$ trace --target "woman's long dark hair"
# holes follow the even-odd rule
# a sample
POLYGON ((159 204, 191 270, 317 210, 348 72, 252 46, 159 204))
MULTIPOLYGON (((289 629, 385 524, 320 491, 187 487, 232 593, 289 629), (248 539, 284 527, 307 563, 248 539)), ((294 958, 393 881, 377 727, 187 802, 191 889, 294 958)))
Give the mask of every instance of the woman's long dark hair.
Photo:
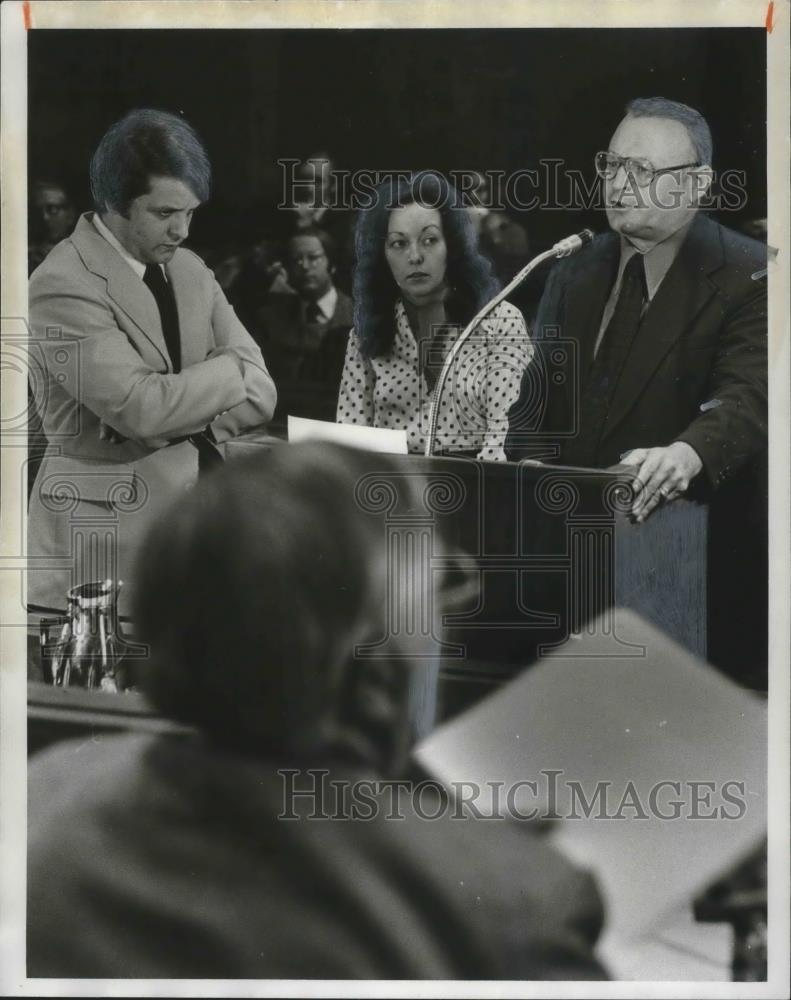
POLYGON ((395 208, 414 203, 439 210, 448 254, 446 276, 449 292, 446 307, 449 322, 465 325, 499 288, 491 262, 479 252, 475 228, 456 191, 443 176, 433 171, 421 171, 406 178, 388 179, 376 189, 376 201, 372 208, 360 212, 355 230, 354 323, 363 356, 372 357, 387 353, 392 345, 395 333, 393 310, 399 291, 385 257, 385 243, 390 212, 395 208))

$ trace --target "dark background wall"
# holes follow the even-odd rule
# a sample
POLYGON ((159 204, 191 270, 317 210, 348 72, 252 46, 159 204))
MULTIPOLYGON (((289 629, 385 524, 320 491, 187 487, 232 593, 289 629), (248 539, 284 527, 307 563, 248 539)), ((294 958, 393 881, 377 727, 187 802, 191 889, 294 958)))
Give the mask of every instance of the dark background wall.
MULTIPOLYGON (((480 30, 195 31, 32 31, 29 44, 29 148, 31 177, 61 175, 71 183, 82 208, 88 208, 87 163, 106 126, 134 106, 155 106, 183 112, 205 138, 215 169, 215 194, 195 223, 195 242, 255 236, 259 206, 274 203, 279 183, 278 157, 303 157, 320 148, 330 152, 339 168, 417 168, 507 170, 534 166, 540 158, 560 158, 591 176, 593 152, 606 146, 627 99, 660 94, 698 107, 710 121, 715 141, 715 167, 746 170, 748 205, 725 220, 734 225, 765 215, 766 108, 765 33, 758 29, 536 29, 480 30)), ((586 212, 538 210, 522 214, 535 250, 585 223, 601 229, 604 219, 586 212)))

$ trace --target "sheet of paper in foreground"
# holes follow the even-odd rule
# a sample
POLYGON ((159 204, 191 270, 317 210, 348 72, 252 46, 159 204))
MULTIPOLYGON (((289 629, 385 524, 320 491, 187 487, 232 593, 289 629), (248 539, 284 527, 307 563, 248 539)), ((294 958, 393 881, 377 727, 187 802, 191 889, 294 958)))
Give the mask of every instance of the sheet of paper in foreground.
POLYGON ((424 767, 453 790, 453 782, 476 782, 484 791, 476 805, 483 812, 492 812, 491 782, 502 782, 501 810, 511 789, 512 805, 523 815, 537 808, 542 815, 557 814, 550 833, 559 849, 597 875, 608 912, 604 949, 645 935, 703 890, 757 844, 766 831, 767 710, 763 700, 741 689, 632 612, 617 609, 614 627, 599 618, 584 635, 569 641, 474 708, 436 730, 415 752, 424 767))
POLYGON ((330 422, 298 417, 289 415, 287 421, 288 441, 293 442, 308 440, 327 441, 374 452, 397 454, 408 454, 406 430, 396 430, 330 422))

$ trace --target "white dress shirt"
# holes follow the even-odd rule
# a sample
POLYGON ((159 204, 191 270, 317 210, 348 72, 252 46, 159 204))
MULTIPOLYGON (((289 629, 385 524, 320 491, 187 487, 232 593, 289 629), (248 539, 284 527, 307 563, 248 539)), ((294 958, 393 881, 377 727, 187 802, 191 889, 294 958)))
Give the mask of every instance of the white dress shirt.
MULTIPOLYGON (((676 257, 685 238, 691 223, 687 223, 669 237, 643 253, 646 291, 647 297, 642 309, 644 314, 676 257)), ((605 331, 614 313, 621 287, 625 267, 634 254, 642 252, 621 235, 621 251, 618 271, 615 283, 606 302, 594 350, 594 356, 598 351, 605 331)))

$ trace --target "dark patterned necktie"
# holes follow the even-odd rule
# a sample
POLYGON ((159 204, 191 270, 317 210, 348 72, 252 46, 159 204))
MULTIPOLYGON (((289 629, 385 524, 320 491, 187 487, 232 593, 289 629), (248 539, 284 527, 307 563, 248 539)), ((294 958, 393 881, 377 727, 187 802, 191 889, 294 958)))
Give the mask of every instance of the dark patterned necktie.
POLYGON ((563 464, 596 467, 598 447, 607 422, 611 401, 640 323, 645 295, 645 276, 643 255, 635 252, 625 267, 616 306, 601 341, 600 347, 583 383, 579 411, 579 428, 577 436, 564 447, 562 457, 563 464))
POLYGON ((161 266, 149 263, 146 267, 143 280, 155 298, 159 312, 163 334, 174 372, 178 373, 181 369, 180 335, 177 309, 172 287, 165 279, 161 266))

